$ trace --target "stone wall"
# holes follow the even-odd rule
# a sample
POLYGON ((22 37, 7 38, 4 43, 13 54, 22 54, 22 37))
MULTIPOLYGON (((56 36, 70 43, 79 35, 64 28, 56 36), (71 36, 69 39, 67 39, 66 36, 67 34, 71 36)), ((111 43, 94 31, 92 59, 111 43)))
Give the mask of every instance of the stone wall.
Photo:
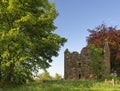
POLYGON ((83 48, 80 55, 82 55, 80 57, 81 65, 82 63, 81 68, 81 78, 89 78, 89 76, 92 72, 91 67, 90 54, 88 49, 87 48, 83 48))
POLYGON ((90 57, 89 52, 87 49, 86 52, 84 48, 81 53, 81 54, 77 52, 74 52, 70 53, 68 49, 67 48, 65 52, 64 56, 65 54, 64 63, 65 61, 64 66, 65 66, 64 69, 65 67, 64 71, 65 79, 78 79, 85 78, 89 78, 89 76, 91 73, 91 72, 90 57))
POLYGON ((64 62, 65 66, 65 72, 64 70, 65 79, 79 79, 80 78, 79 75, 79 71, 80 67, 79 64, 80 60, 80 56, 79 53, 75 52, 70 53, 68 50, 69 49, 66 49, 65 54, 65 62, 64 60, 65 64, 64 62))

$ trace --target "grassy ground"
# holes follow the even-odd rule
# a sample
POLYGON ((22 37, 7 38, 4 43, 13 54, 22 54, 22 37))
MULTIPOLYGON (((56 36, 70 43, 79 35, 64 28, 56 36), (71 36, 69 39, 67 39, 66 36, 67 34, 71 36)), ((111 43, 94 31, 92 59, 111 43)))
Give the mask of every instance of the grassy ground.
POLYGON ((80 80, 78 81, 51 81, 42 83, 38 82, 40 83, 37 82, 31 83, 21 86, 14 88, 0 89, 0 91, 120 91, 120 84, 118 83, 113 86, 112 84, 106 84, 108 83, 93 80, 89 81, 91 80, 87 81, 80 80))

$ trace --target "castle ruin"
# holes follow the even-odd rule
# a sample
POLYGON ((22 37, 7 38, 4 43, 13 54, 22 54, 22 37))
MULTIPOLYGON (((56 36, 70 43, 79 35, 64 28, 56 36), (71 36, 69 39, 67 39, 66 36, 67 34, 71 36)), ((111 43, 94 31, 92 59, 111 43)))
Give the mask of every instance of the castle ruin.
MULTIPOLYGON (((73 53, 69 52, 69 50, 67 49, 65 50, 64 55, 64 78, 67 79, 77 79, 75 80, 80 79, 89 79, 92 74, 91 60, 90 56, 90 52, 88 48, 86 47, 82 49, 81 53, 75 52, 71 52, 73 53)), ((105 66, 105 68, 102 73, 104 74, 102 75, 109 75, 111 71, 110 64, 110 53, 109 46, 107 40, 105 40, 104 47, 103 59, 102 62, 105 66)))

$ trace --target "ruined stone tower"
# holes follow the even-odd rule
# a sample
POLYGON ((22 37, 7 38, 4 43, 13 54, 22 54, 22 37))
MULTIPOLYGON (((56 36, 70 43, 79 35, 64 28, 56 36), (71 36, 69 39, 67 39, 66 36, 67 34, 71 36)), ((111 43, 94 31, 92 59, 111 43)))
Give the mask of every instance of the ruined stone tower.
MULTIPOLYGON (((82 49, 81 53, 75 52, 71 52, 73 53, 69 52, 69 50, 67 49, 65 50, 64 55, 64 78, 67 79, 89 79, 92 74, 91 60, 90 55, 89 49, 86 47, 82 49)), ((111 70, 110 67, 110 52, 107 40, 105 40, 104 49, 103 59, 102 61, 104 66, 105 64, 105 68, 104 68, 102 73, 104 74, 102 75, 109 75, 111 70)))
POLYGON ((110 51, 107 39, 105 39, 105 40, 104 44, 105 42, 104 47, 104 55, 103 60, 105 68, 104 73, 103 71, 104 75, 109 75, 111 71, 110 62, 110 51))

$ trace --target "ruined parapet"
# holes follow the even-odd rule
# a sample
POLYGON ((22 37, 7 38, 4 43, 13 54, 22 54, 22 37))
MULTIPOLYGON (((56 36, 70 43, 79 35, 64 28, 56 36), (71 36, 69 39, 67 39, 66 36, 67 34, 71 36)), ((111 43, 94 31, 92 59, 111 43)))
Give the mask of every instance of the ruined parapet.
POLYGON ((82 65, 81 70, 82 68, 81 76, 82 74, 81 78, 89 79, 89 76, 92 74, 91 67, 90 52, 89 49, 86 47, 82 49, 81 54, 80 61, 81 59, 82 65))
POLYGON ((110 51, 107 39, 105 39, 104 50, 104 55, 103 60, 104 64, 103 64, 105 68, 104 69, 103 75, 109 75, 111 71, 110 62, 110 51))
POLYGON ((72 52, 71 54, 67 48, 64 53, 64 78, 67 79, 79 79, 80 75, 79 76, 79 72, 80 62, 79 64, 80 58, 80 54, 77 52, 72 52))

